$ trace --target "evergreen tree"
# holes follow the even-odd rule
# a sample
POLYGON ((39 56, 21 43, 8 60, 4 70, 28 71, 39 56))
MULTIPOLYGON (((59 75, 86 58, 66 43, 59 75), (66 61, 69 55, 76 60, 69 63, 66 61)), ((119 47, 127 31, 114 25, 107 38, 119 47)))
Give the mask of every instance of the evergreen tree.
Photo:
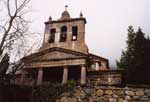
POLYGON ((149 80, 150 76, 150 40, 148 37, 146 40, 145 38, 144 52, 143 60, 144 58, 143 63, 143 67, 141 68, 142 72, 140 76, 141 76, 141 78, 142 82, 146 84, 150 84, 150 78, 149 80))
POLYGON ((143 81, 144 77, 143 76, 145 71, 143 70, 144 66, 144 52, 146 51, 145 46, 145 40, 146 40, 144 36, 144 34, 140 28, 139 28, 137 32, 136 31, 136 36, 134 40, 134 51, 132 55, 134 58, 134 60, 132 64, 131 62, 132 66, 133 67, 128 67, 130 68, 128 74, 129 72, 129 82, 132 83, 138 84, 143 83, 144 83, 143 81))
POLYGON ((130 61, 129 60, 131 56, 129 55, 133 55, 132 54, 134 50, 134 45, 133 47, 134 44, 135 34, 134 30, 132 26, 129 26, 128 31, 128 38, 127 42, 126 42, 128 46, 127 46, 126 50, 122 51, 122 53, 120 61, 117 61, 117 64, 118 68, 125 69, 127 69, 127 65, 128 66, 130 61))
POLYGON ((125 70, 126 75, 125 80, 126 78, 126 82, 133 84, 150 84, 150 82, 148 78, 150 70, 149 68, 150 64, 150 53, 149 55, 150 47, 150 40, 145 38, 144 35, 144 34, 140 28, 139 28, 137 32, 135 34, 133 27, 131 26, 129 26, 128 30, 128 34, 127 47, 125 51, 122 51, 122 54, 120 59, 117 63, 118 68, 121 68, 125 70))
MULTIPOLYGON (((122 55, 121 56, 120 61, 117 61, 117 67, 121 69, 124 69, 125 75, 124 74, 125 78, 124 76, 125 79, 129 79, 130 73, 129 75, 130 70, 129 70, 132 66, 133 68, 133 64, 132 64, 134 61, 135 60, 133 55, 135 48, 134 44, 135 46, 135 39, 136 35, 132 26, 129 26, 128 29, 128 38, 126 42, 127 43, 127 47, 126 50, 122 51, 122 55)), ((122 80, 125 81, 126 83, 126 80, 122 80)))

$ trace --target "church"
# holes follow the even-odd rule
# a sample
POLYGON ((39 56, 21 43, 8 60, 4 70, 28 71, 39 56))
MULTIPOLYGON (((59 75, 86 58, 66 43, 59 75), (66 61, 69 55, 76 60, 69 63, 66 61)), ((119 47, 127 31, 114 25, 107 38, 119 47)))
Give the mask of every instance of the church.
POLYGON ((22 71, 21 69, 21 74, 20 83, 24 85, 30 85, 34 84, 39 85, 44 84, 48 82, 58 82, 64 84, 68 82, 66 81, 72 80, 76 81, 79 84, 83 85, 92 81, 93 80, 105 82, 101 80, 109 81, 108 76, 113 75, 112 79, 113 78, 117 78, 117 83, 121 82, 120 81, 120 73, 119 73, 115 71, 111 71, 109 68, 109 63, 108 59, 102 57, 94 54, 90 53, 88 47, 85 42, 85 33, 86 35, 85 26, 86 22, 87 24, 86 18, 84 18, 82 13, 80 13, 79 17, 75 18, 72 18, 67 10, 67 6, 66 8, 62 13, 60 18, 56 20, 53 20, 51 16, 49 19, 45 24, 45 29, 42 46, 40 48, 37 52, 22 58, 22 60, 24 64, 22 71))

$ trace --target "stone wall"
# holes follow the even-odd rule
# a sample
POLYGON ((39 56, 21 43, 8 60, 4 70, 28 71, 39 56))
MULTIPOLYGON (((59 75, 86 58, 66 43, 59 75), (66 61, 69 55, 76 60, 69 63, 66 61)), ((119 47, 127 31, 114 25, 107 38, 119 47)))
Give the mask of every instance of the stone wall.
POLYGON ((122 75, 120 70, 103 70, 101 71, 89 71, 88 74, 88 79, 90 84, 93 85, 98 85, 107 84, 108 85, 121 84, 122 79, 122 75))
POLYGON ((104 86, 100 86, 98 87, 90 88, 86 87, 82 88, 81 87, 77 87, 73 92, 67 93, 63 93, 60 97, 56 102, 150 102, 150 88, 132 88, 126 87, 122 88, 116 87, 106 86, 108 87, 104 86))

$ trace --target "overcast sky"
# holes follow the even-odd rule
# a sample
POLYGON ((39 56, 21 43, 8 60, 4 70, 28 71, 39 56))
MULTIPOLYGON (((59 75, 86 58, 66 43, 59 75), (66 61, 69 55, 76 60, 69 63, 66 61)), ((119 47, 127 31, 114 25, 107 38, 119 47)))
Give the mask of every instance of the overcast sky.
POLYGON ((43 35, 44 29, 44 22, 47 21, 49 16, 52 16, 52 19, 56 19, 55 20, 60 18, 61 14, 64 10, 64 6, 67 5, 69 6, 68 9, 69 12, 71 17, 79 17, 79 15, 81 11, 83 12, 83 16, 85 17, 87 21, 86 28, 86 42, 89 48, 90 52, 97 54, 110 60, 110 66, 115 66, 115 61, 120 58, 121 52, 121 50, 125 48, 126 44, 125 42, 127 37, 127 29, 129 25, 135 26, 134 27, 136 31, 139 26, 143 29, 143 32, 147 35, 145 36, 150 35, 150 0, 31 0, 32 12, 29 16, 32 21, 32 30, 37 32, 41 32, 43 35))

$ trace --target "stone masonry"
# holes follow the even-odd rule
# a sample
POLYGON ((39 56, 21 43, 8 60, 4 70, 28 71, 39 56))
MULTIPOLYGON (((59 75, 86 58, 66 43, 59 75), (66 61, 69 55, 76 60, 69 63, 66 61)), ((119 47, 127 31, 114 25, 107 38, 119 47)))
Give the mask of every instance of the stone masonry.
POLYGON ((116 87, 107 86, 109 87, 100 86, 96 86, 98 87, 90 88, 85 88, 77 87, 73 92, 67 93, 63 93, 60 97, 56 102, 150 102, 150 88, 132 88, 126 87, 122 88, 116 87))

